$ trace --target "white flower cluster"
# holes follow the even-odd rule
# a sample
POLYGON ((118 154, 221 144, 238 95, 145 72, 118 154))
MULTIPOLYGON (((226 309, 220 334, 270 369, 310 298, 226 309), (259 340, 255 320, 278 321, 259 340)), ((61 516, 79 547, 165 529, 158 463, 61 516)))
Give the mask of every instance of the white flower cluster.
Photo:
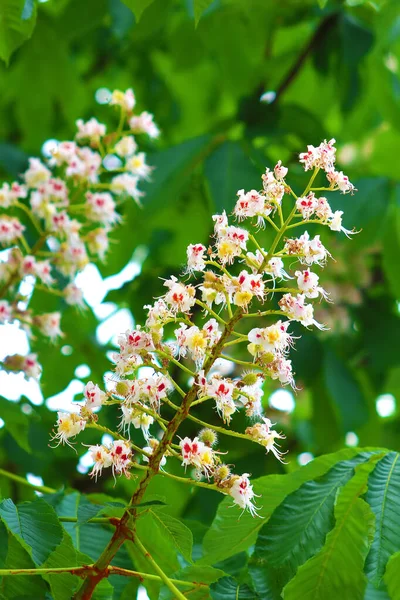
MULTIPOLYGON (((21 182, 5 183, 0 187, 0 248, 7 249, 6 259, 0 263, 0 324, 16 321, 30 334, 34 329, 53 340, 62 334, 60 327, 60 313, 38 315, 29 309, 29 297, 21 304, 17 291, 22 281, 29 276, 36 287, 59 296, 69 305, 85 308, 82 292, 74 282, 75 277, 90 261, 104 260, 109 247, 109 236, 113 228, 121 219, 117 205, 126 197, 132 197, 137 203, 144 194, 139 188, 140 181, 149 178, 152 168, 146 164, 146 155, 138 150, 136 134, 145 134, 152 138, 158 137, 159 132, 150 113, 134 114, 135 98, 133 91, 129 88, 126 92, 114 91, 109 104, 117 106, 120 116, 120 124, 117 131, 107 133, 106 125, 92 118, 86 122, 78 119, 75 140, 58 142, 52 150, 51 158, 45 162, 37 158, 29 158, 29 168, 22 174, 21 182), (29 220, 37 240, 30 247, 24 235, 29 220), (69 281, 62 290, 57 288, 61 275, 69 281)), ((40 371, 27 369, 24 374, 31 376, 40 371)))
MULTIPOLYGON (((119 350, 113 357, 118 381, 107 396, 91 383, 85 389, 86 401, 80 416, 92 423, 91 407, 117 402, 121 411, 121 431, 129 436, 130 425, 142 430, 147 445, 142 449, 133 445, 136 460, 130 454, 130 465, 121 467, 113 459, 113 449, 95 446, 91 450, 95 463, 92 473, 96 478, 104 466, 113 466, 114 473, 124 473, 138 465, 140 457, 156 472, 166 464, 167 455, 179 459, 186 470, 190 467, 196 479, 205 478, 208 485, 230 495, 238 506, 255 515, 254 492, 247 473, 236 475, 221 459, 221 452, 214 448, 218 442, 216 432, 252 440, 283 462, 279 442, 285 436, 275 430, 262 405, 263 383, 268 379, 296 387, 289 353, 296 343, 291 328, 293 322, 324 329, 314 318, 313 298, 328 299, 328 295, 319 284, 319 276, 310 267, 323 267, 330 255, 318 236, 311 237, 307 231, 294 238, 284 237, 287 230, 305 226, 314 214, 313 221, 334 230, 348 231, 332 225, 337 219, 325 198, 316 199, 312 186, 320 168, 331 176, 334 172, 335 150, 332 139, 300 156, 306 170, 313 169, 313 174, 303 194, 298 198, 285 181, 288 171, 280 162, 262 176, 262 191, 239 191, 234 214, 239 221, 254 219, 256 226, 271 222, 275 230, 275 238, 268 252, 249 230, 229 223, 226 213, 214 215, 214 244, 208 248, 201 243, 188 245, 184 280, 172 276, 164 282, 165 294, 148 307, 145 325, 126 332, 118 338, 119 350), (252 421, 243 433, 201 421, 190 412, 198 405, 210 401, 225 426, 230 426, 236 412, 242 409, 252 421), (178 427, 187 418, 205 426, 196 436, 179 438, 179 444, 173 443, 178 427), (215 362, 222 358, 231 362, 236 371, 231 378, 218 371, 215 362), (177 412, 170 425, 178 424, 171 434, 167 420, 162 416, 165 404, 177 412), (287 217, 283 214, 285 196, 295 197, 287 217), (249 361, 236 350, 246 343, 249 361), (187 282, 187 274, 200 278, 195 285, 187 282), (180 406, 171 401, 172 394, 183 399, 180 406), (152 368, 151 374, 141 375, 141 367, 152 368), (175 380, 175 370, 181 373, 184 384, 175 380), (196 312, 200 307, 205 313, 201 322, 196 312), (295 263, 305 266, 289 273, 295 263), (243 329, 243 325, 249 318, 253 326, 243 329)), ((65 441, 65 420, 59 426, 58 440, 65 441)), ((74 421, 71 437, 79 431, 80 423, 74 421)), ((348 182, 346 192, 355 189, 348 182)), ((330 183, 333 190, 341 187, 330 183)))

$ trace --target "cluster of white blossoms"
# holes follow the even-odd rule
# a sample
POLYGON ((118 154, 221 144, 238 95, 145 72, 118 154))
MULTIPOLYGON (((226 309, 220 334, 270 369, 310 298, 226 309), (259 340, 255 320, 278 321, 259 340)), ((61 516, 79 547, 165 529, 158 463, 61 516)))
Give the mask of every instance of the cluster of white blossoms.
MULTIPOLYGON (((75 140, 56 142, 49 159, 29 158, 29 168, 21 176, 20 182, 4 183, 0 188, 0 249, 6 250, 5 259, 0 262, 0 324, 16 322, 30 335, 39 332, 53 340, 62 335, 59 312, 39 315, 29 308, 30 297, 23 297, 21 283, 28 278, 33 287, 55 295, 67 304, 85 308, 82 292, 75 283, 75 277, 91 261, 104 260, 109 247, 109 235, 121 218, 117 207, 129 197, 138 203, 144 194, 139 188, 140 181, 149 178, 152 168, 146 164, 146 155, 138 150, 137 135, 144 134, 154 139, 160 133, 150 113, 134 114, 136 101, 132 89, 125 92, 113 91, 109 105, 116 106, 119 114, 119 124, 116 131, 107 132, 107 126, 92 118, 85 122, 79 118, 75 140), (60 281, 66 282, 60 290, 60 281)), ((27 377, 38 376, 41 370, 27 366, 22 369, 27 377)), ((8 360, 3 365, 8 368, 21 366, 21 360, 8 360)))
MULTIPOLYGON (((182 279, 172 276, 163 283, 167 291, 147 307, 146 325, 125 332, 118 339, 119 350, 113 357, 117 380, 106 393, 90 382, 85 389, 86 402, 79 415, 92 427, 102 429, 91 409, 110 404, 118 405, 120 412, 120 430, 112 447, 96 446, 89 448, 95 464, 91 474, 97 478, 104 467, 112 466, 114 473, 129 473, 129 469, 146 469, 155 474, 162 468, 163 476, 178 478, 164 469, 168 457, 177 459, 192 476, 193 485, 203 478, 201 484, 230 495, 239 507, 256 514, 255 495, 247 473, 238 476, 223 460, 216 433, 247 439, 257 443, 283 463, 283 454, 279 445, 284 436, 264 413, 263 385, 266 380, 278 380, 278 384, 296 386, 289 353, 294 346, 293 323, 325 329, 315 318, 312 300, 329 300, 314 269, 323 267, 330 255, 318 235, 311 235, 304 229, 311 221, 331 229, 349 232, 333 224, 338 220, 325 197, 318 199, 314 195, 317 190, 352 192, 354 187, 342 173, 335 175, 335 149, 332 139, 300 156, 306 170, 313 169, 309 183, 301 196, 297 196, 285 180, 288 170, 281 162, 262 176, 262 190, 240 191, 233 213, 237 220, 249 222, 249 229, 231 224, 225 212, 214 216, 214 240, 212 245, 192 244, 187 248, 187 262, 182 279), (214 418, 210 424, 193 415, 197 406, 208 402, 213 406, 214 418), (194 437, 179 437, 179 427, 187 419, 203 427, 194 437), (241 409, 251 421, 243 433, 229 429, 241 409), (131 425, 142 431, 145 442, 144 449, 130 442, 131 425), (325 188, 312 188, 320 170, 328 174, 329 186, 325 188), (218 371, 218 361, 231 361, 233 374, 229 377, 218 371), (270 225, 273 238, 268 250, 262 246, 267 234, 260 227, 270 225), (120 447, 124 439, 123 455, 130 464, 120 463, 114 446, 120 447), (176 411, 173 420, 165 419, 165 408, 176 411), (298 226, 301 231, 299 237, 290 237, 298 226), (188 277, 197 277, 196 283, 189 283, 188 277)), ((76 414, 67 428, 63 414, 55 438, 65 443, 83 428, 76 414)))

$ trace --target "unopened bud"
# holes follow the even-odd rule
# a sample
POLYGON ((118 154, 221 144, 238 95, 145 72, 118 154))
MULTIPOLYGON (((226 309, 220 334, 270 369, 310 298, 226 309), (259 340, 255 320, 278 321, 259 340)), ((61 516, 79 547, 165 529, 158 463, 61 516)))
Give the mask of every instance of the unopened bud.
POLYGON ((206 428, 204 428, 204 429, 200 431, 199 436, 200 441, 204 443, 207 446, 211 446, 211 447, 216 444, 217 440, 217 435, 213 430, 206 428))
POLYGON ((231 473, 230 468, 225 464, 223 464, 218 467, 217 468, 214 473, 214 478, 219 481, 222 481, 229 477, 230 473, 231 473))
POLYGON ((124 397, 128 395, 129 391, 129 384, 125 381, 120 381, 116 383, 115 389, 115 393, 120 396, 124 397))
POLYGON ((256 384, 258 379, 258 377, 257 373, 253 372, 250 372, 248 373, 242 377, 242 381, 244 385, 248 386, 252 386, 256 384))

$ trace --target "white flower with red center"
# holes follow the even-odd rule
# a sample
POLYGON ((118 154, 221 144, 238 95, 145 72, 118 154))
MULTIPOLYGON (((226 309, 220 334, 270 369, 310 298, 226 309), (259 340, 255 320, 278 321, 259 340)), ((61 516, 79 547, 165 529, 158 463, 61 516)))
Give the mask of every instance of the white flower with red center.
POLYGON ((137 329, 132 330, 128 330, 123 334, 118 337, 118 344, 120 347, 121 355, 126 357, 132 355, 138 354, 142 351, 150 351, 154 349, 153 342, 150 334, 146 333, 138 327, 137 329))
POLYGON ((115 473, 120 474, 124 474, 128 479, 129 477, 128 470, 132 456, 132 451, 130 445, 126 442, 122 440, 118 440, 112 442, 110 449, 110 455, 112 459, 112 469, 114 477, 115 473))
POLYGON ((97 144, 101 137, 105 136, 106 130, 106 126, 103 124, 98 122, 96 118, 91 118, 89 121, 85 122, 81 119, 76 120, 76 125, 78 129, 76 136, 75 135, 76 140, 89 140, 97 144))
POLYGON ((0 300, 0 323, 4 324, 5 323, 11 320, 12 314, 11 306, 10 305, 8 301, 4 300, 0 300))
POLYGON ((175 315, 177 312, 188 313, 196 301, 194 287, 190 285, 186 286, 178 281, 176 277, 171 276, 171 278, 164 281, 164 286, 170 289, 163 298, 175 315))
POLYGON ((31 378, 38 379, 41 373, 41 368, 37 360, 37 354, 31 353, 24 357, 21 368, 27 378, 31 378))
POLYGON ((134 155, 127 159, 125 167, 132 174, 140 179, 148 179, 153 168, 146 164, 146 156, 144 152, 141 152, 134 155))
POLYGON ((221 331, 220 331, 218 323, 216 319, 212 318, 205 323, 202 328, 206 335, 208 342, 209 346, 213 346, 219 339, 221 335, 221 331))
POLYGON ((342 224, 342 219, 343 211, 336 211, 332 214, 330 222, 329 223, 329 227, 332 231, 336 231, 343 232, 348 237, 350 237, 350 235, 355 233, 355 231, 352 231, 345 228, 342 224))
POLYGON ((279 257, 274 257, 269 260, 264 268, 264 272, 270 274, 274 278, 285 280, 291 278, 284 268, 284 264, 283 260, 279 257))
POLYGON ((73 277, 77 271, 81 271, 89 262, 89 260, 85 245, 78 236, 73 236, 66 242, 61 245, 56 261, 59 269, 65 275, 73 277))
POLYGON ((316 216, 322 221, 325 222, 332 216, 332 210, 329 204, 327 199, 324 197, 320 197, 317 201, 318 203, 316 208, 315 211, 316 216))
POLYGON ((139 176, 137 176, 126 173, 117 176, 112 179, 111 186, 112 191, 117 194, 122 194, 124 193, 130 196, 137 202, 139 202, 140 198, 145 194, 138 189, 139 176))
POLYGON ((156 138, 160 135, 160 131, 157 126, 154 122, 154 118, 152 114, 148 112, 144 111, 140 115, 131 117, 129 121, 129 125, 131 130, 134 134, 140 134, 145 133, 151 138, 156 138))
POLYGON ((53 214, 51 218, 51 227, 52 231, 57 232, 65 234, 69 228, 71 223, 71 219, 65 211, 61 211, 61 212, 53 214))
POLYGON ((52 313, 48 313, 37 316, 34 318, 34 322, 37 326, 43 335, 48 336, 51 340, 55 340, 57 337, 62 336, 62 332, 60 328, 61 314, 58 312, 54 312, 52 313))
POLYGON ((51 264, 49 260, 44 261, 36 262, 35 267, 35 274, 44 284, 49 285, 53 284, 55 280, 51 275, 51 264))
POLYGON ((66 303, 72 306, 77 306, 81 308, 85 308, 85 304, 82 290, 73 282, 71 282, 63 289, 64 297, 66 303))
POLYGON ((11 188, 10 192, 13 199, 19 199, 26 198, 28 194, 28 191, 25 185, 19 184, 18 182, 14 182, 11 184, 11 188))
POLYGON ((232 264, 235 258, 241 256, 242 251, 246 251, 246 245, 248 240, 249 234, 247 230, 233 226, 222 227, 217 230, 217 242, 216 244, 218 256, 222 264, 232 264))
POLYGON ((233 478, 233 483, 229 490, 229 494, 233 499, 234 503, 238 505, 241 509, 249 511, 252 516, 258 516, 256 507, 253 502, 255 495, 254 491, 249 479, 249 474, 245 473, 243 475, 233 478))
POLYGON ((264 208, 265 198, 259 193, 255 189, 245 193, 244 189, 237 192, 238 199, 235 206, 234 211, 235 215, 239 221, 245 219, 265 214, 264 213, 264 208))
POLYGON ((312 145, 307 145, 307 152, 300 154, 299 160, 303 165, 305 171, 312 169, 322 169, 326 172, 331 172, 334 168, 336 149, 334 146, 335 142, 335 138, 328 141, 324 140, 317 148, 312 145))
POLYGON ((119 106, 127 112, 131 112, 135 106, 136 102, 135 96, 133 90, 130 88, 123 92, 119 90, 114 90, 111 95, 110 104, 119 106))
POLYGON ((306 197, 299 197, 296 202, 296 207, 297 209, 305 220, 309 220, 314 213, 318 205, 318 201, 315 197, 314 193, 310 192, 306 197))
POLYGON ((306 295, 302 294, 299 294, 295 297, 288 293, 283 295, 279 302, 279 305, 282 311, 291 319, 299 322, 306 327, 313 325, 320 329, 324 329, 326 328, 314 319, 313 306, 310 304, 305 304, 306 295))
POLYGON ((295 389, 295 385, 294 378, 292 368, 292 361, 285 358, 281 356, 277 356, 272 362, 268 363, 267 367, 269 375, 273 380, 278 380, 283 385, 290 385, 295 389))
POLYGON ((326 261, 327 257, 330 255, 320 240, 320 236, 318 235, 311 239, 307 231, 296 239, 290 239, 286 241, 284 249, 288 255, 299 255, 299 261, 304 264, 309 265, 316 264, 323 265, 326 261))
POLYGON ((332 187, 337 186, 339 190, 343 193, 352 193, 356 190, 354 185, 350 182, 348 177, 342 172, 338 172, 334 170, 327 172, 327 178, 332 187))
POLYGON ((209 477, 215 463, 215 459, 213 450, 202 442, 196 437, 192 440, 188 437, 181 440, 180 445, 182 457, 182 465, 186 467, 190 465, 195 467, 197 470, 199 475, 203 474, 207 477, 209 477))
POLYGON ((262 445, 266 448, 267 452, 272 452, 277 459, 281 462, 283 462, 283 453, 279 450, 279 446, 275 440, 286 438, 283 434, 271 429, 275 424, 270 421, 270 419, 263 417, 261 422, 256 423, 255 425, 247 428, 245 433, 251 436, 253 440, 262 445))
POLYGON ((262 398, 264 394, 262 389, 261 384, 257 383, 253 385, 246 385, 238 388, 238 394, 237 401, 243 404, 246 412, 246 416, 250 417, 257 416, 261 415, 262 411, 262 398))
POLYGON ((202 244, 190 244, 187 248, 187 268, 188 272, 193 272, 198 271, 200 272, 205 270, 206 266, 205 262, 206 258, 205 252, 206 254, 207 248, 202 244))
POLYGON ((133 136, 125 136, 115 145, 114 150, 117 155, 123 158, 131 157, 137 150, 137 144, 133 136))
POLYGON ((240 291, 245 291, 249 292, 257 297, 261 300, 265 299, 264 298, 264 293, 265 287, 264 282, 262 278, 262 274, 253 274, 246 272, 248 271, 243 270, 234 281, 238 286, 240 291))
POLYGON ((35 158, 29 158, 29 168, 25 172, 23 176, 26 183, 30 188, 36 188, 49 180, 51 176, 51 172, 39 159, 35 158))
POLYGON ((75 158, 77 150, 77 146, 75 142, 71 141, 64 141, 57 144, 51 153, 52 157, 49 162, 51 165, 55 165, 59 166, 69 162, 75 158))
POLYGON ((94 464, 93 468, 89 475, 92 477, 95 477, 96 482, 99 475, 101 476, 103 468, 107 468, 111 466, 113 462, 113 459, 110 453, 110 450, 104 446, 101 445, 89 446, 89 451, 94 464))
POLYGON ((248 334, 248 339, 250 343, 248 347, 250 353, 255 356, 266 353, 270 353, 274 354, 278 352, 284 353, 293 345, 293 338, 287 331, 289 325, 289 321, 283 322, 280 319, 277 323, 265 328, 253 328, 248 334))
POLYGON ((274 169, 274 172, 275 178, 279 181, 283 180, 286 176, 288 172, 288 168, 284 167, 281 160, 279 160, 274 169))
POLYGON ((214 232, 217 237, 225 232, 227 227, 228 227, 228 221, 225 210, 222 214, 217 214, 212 216, 212 220, 214 221, 214 232))
POLYGON ((152 416, 145 413, 141 411, 134 407, 130 407, 126 405, 121 405, 122 415, 120 428, 125 434, 130 431, 130 426, 132 423, 135 429, 141 429, 144 437, 147 440, 149 437, 149 427, 153 424, 154 420, 152 416))
POLYGON ((95 183, 98 181, 99 170, 100 170, 102 163, 102 159, 101 155, 97 152, 92 151, 89 147, 78 148, 78 155, 84 166, 82 176, 90 182, 95 183))
POLYGON ((97 408, 101 406, 107 398, 107 394, 101 390, 97 384, 95 384, 90 380, 85 386, 84 391, 84 395, 86 399, 85 406, 90 409, 97 408))
POLYGON ((161 330, 164 324, 164 323, 170 319, 174 318, 173 314, 163 299, 159 299, 152 305, 145 305, 144 308, 148 310, 148 314, 146 322, 146 326, 151 329, 161 330))
POLYGON ((233 400, 233 394, 235 387, 231 381, 221 378, 217 376, 213 376, 207 386, 206 391, 206 395, 210 396, 215 399, 217 411, 225 423, 229 423, 234 412, 236 412, 237 408, 233 400))
POLYGON ((88 209, 87 216, 90 219, 94 221, 98 221, 106 225, 110 225, 120 221, 120 215, 115 211, 116 204, 111 194, 107 192, 101 192, 103 193, 95 192, 96 193, 87 192, 86 197, 88 209))
POLYGON ((320 295, 326 299, 328 298, 328 296, 321 286, 318 285, 319 280, 319 276, 308 269, 302 271, 296 271, 295 275, 297 278, 297 284, 300 291, 308 298, 316 298, 320 295))
POLYGON ((0 219, 0 244, 6 245, 13 243, 19 239, 22 235, 25 228, 20 222, 17 218, 11 218, 3 215, 0 219))
POLYGON ((66 444, 72 447, 69 439, 74 437, 84 430, 87 422, 79 415, 75 413, 68 413, 64 411, 59 411, 57 414, 57 431, 51 439, 57 441, 56 446, 62 444, 66 444))
POLYGON ((150 404, 151 407, 158 412, 159 411, 161 402, 166 398, 168 394, 172 389, 172 385, 169 380, 164 374, 157 373, 152 376, 146 377, 139 380, 140 399, 150 404))
POLYGON ((265 192, 268 201, 276 204, 280 204, 285 192, 285 188, 284 184, 276 179, 273 172, 272 173, 268 167, 265 172, 262 176, 263 188, 265 192))
POLYGON ((25 256, 21 264, 21 273, 23 276, 30 275, 35 275, 36 273, 36 260, 34 256, 30 256, 28 255, 26 256, 25 256))
POLYGON ((143 362, 140 356, 136 355, 127 355, 116 353, 112 354, 112 359, 115 364, 115 371, 117 375, 121 377, 125 376, 130 375, 136 372, 138 366, 142 364, 143 362))

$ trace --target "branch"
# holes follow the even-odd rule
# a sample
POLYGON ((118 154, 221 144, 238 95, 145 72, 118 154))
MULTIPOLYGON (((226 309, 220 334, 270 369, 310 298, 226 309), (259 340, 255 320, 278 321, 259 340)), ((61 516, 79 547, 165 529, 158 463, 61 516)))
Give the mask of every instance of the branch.
POLYGON ((51 494, 56 493, 57 490, 46 486, 36 485, 31 483, 24 478, 15 474, 2 469, 0 469, 0 477, 2 476, 15 481, 20 484, 31 488, 42 493, 51 494))

